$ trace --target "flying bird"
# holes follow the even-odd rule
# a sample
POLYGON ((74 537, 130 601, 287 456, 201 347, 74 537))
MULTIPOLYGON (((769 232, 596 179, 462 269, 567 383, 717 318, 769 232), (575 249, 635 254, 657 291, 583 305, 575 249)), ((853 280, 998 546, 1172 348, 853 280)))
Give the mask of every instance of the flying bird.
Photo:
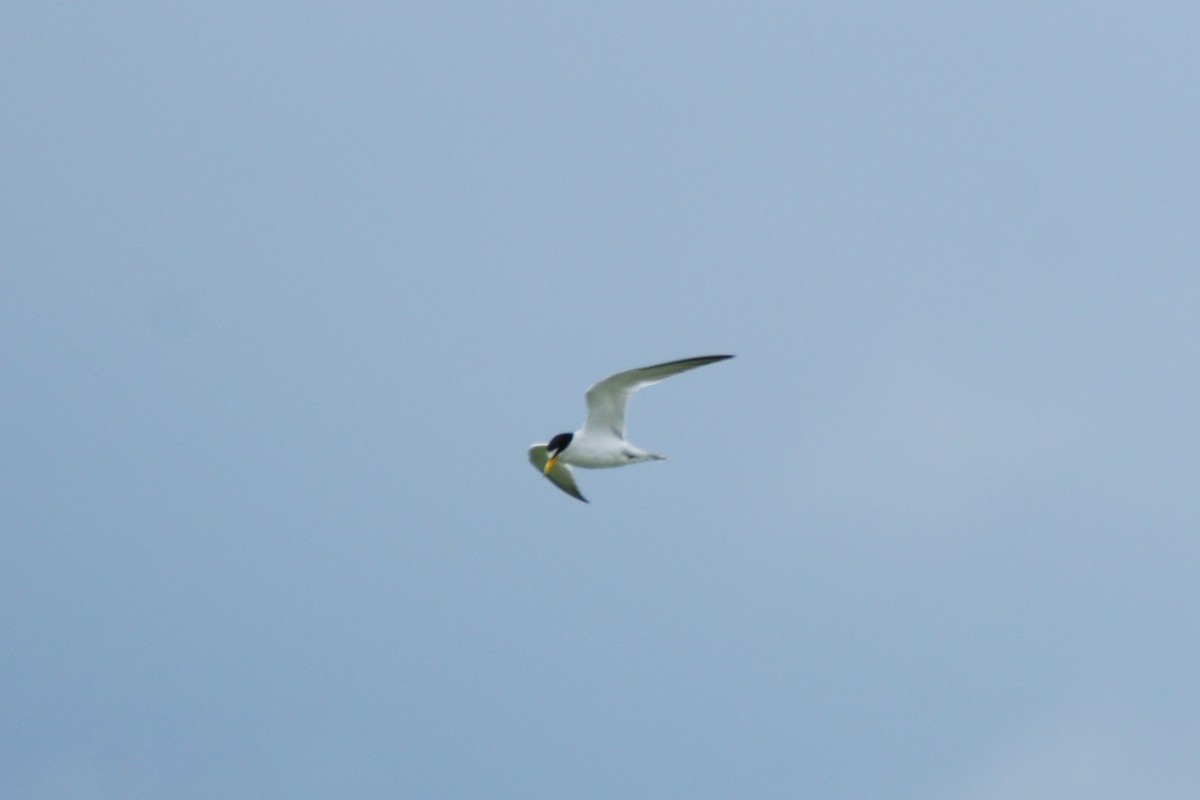
POLYGON ((587 415, 583 427, 574 433, 559 433, 547 443, 533 444, 528 451, 530 463, 560 489, 581 501, 587 502, 576 485, 571 466, 586 468, 608 468, 655 460, 664 460, 665 456, 649 452, 630 443, 626 438, 625 411, 628 398, 634 391, 685 371, 734 357, 730 355, 712 355, 673 361, 617 373, 594 384, 586 391, 587 415))

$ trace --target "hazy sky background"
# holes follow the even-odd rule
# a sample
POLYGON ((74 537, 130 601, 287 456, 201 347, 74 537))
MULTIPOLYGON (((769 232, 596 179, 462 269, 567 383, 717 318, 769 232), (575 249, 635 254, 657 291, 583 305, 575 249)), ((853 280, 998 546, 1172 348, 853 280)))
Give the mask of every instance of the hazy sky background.
POLYGON ((0 15, 1 200, 0 279, 0 794, 6 798, 807 797, 997 800, 1196 797, 1200 791, 1200 377, 1200 14, 1195 3, 750 4, 10 3, 0 15), (579 475, 589 506, 559 493, 526 464, 525 447, 581 423, 585 386, 614 370, 713 352, 739 355, 637 394, 629 414, 632 440, 671 460, 579 475))

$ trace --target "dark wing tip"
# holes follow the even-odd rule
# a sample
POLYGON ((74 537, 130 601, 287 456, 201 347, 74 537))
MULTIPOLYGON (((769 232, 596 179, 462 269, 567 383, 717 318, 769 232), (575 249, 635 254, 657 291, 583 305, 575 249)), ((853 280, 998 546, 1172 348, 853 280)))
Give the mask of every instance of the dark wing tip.
POLYGON ((689 363, 697 366, 704 365, 734 358, 735 356, 731 354, 719 354, 683 359, 679 363, 689 363))
POLYGON ((728 354, 720 354, 686 358, 657 364, 644 368, 649 370, 678 367, 685 369, 689 369, 734 358, 734 355, 728 354))

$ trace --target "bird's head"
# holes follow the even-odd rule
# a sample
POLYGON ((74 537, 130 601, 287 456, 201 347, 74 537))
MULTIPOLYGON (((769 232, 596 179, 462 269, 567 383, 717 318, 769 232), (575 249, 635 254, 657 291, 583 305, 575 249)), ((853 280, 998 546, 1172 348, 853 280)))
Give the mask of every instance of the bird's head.
POLYGON ((548 458, 543 469, 543 474, 547 475, 555 465, 560 455, 569 445, 573 438, 573 433, 560 433, 552 438, 547 445, 547 452, 548 458))

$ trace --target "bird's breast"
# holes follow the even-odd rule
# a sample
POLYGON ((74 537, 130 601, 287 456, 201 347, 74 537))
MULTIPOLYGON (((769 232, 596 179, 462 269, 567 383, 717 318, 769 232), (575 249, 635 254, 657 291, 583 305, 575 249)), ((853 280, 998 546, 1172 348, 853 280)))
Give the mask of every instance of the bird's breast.
POLYGON ((578 435, 563 452, 560 459, 568 464, 584 468, 612 468, 647 460, 648 454, 622 439, 603 437, 583 437, 581 441, 578 435))

